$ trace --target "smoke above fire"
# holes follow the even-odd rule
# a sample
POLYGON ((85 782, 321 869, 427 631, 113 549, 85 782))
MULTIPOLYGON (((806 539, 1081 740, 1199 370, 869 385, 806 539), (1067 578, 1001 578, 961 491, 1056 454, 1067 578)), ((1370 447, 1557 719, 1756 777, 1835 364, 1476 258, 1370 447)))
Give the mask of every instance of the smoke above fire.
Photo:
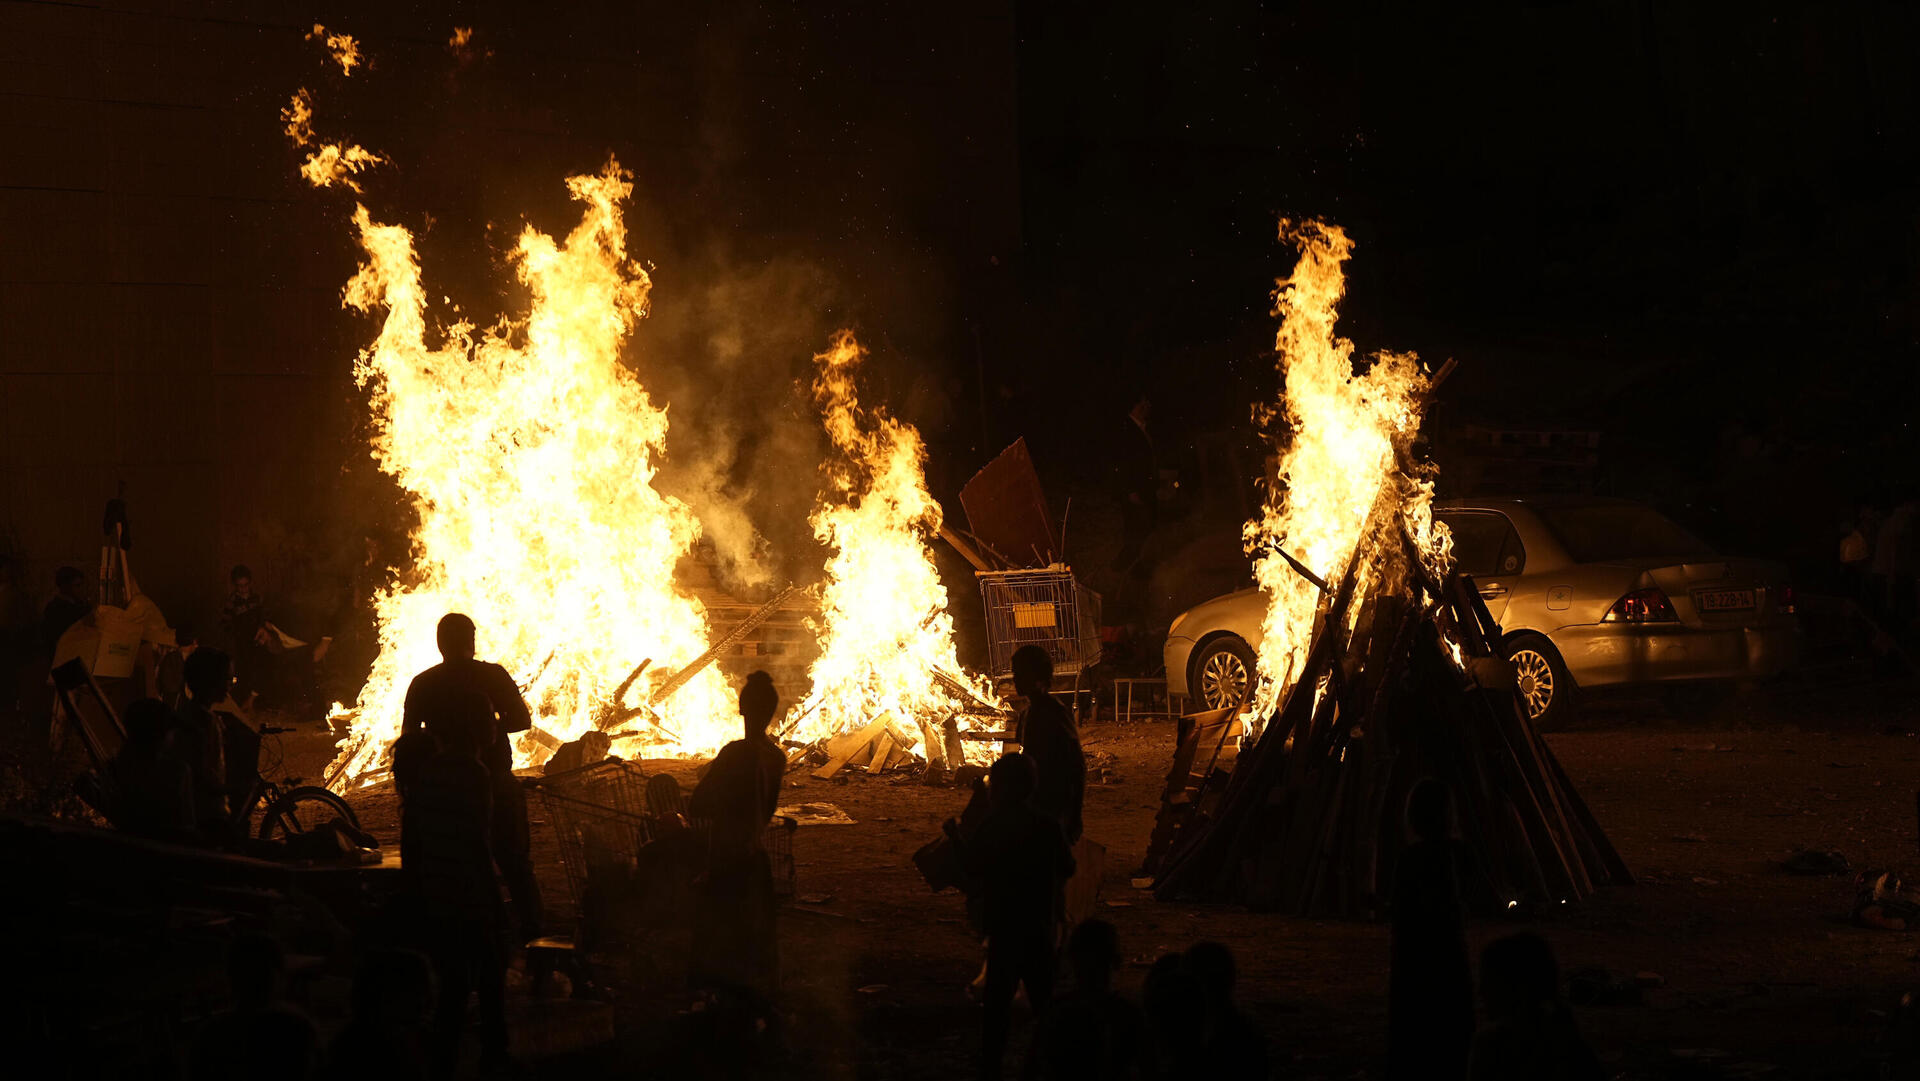
MULTIPOLYGON (((616 730, 622 754, 707 755, 739 732, 726 677, 703 654, 727 628, 711 626, 702 603, 675 576, 699 540, 708 539, 724 580, 737 588, 779 585, 801 560, 819 584, 821 657, 789 730, 813 739, 888 715, 904 734, 992 698, 957 662, 946 594, 928 546, 939 525, 939 506, 925 487, 923 442, 912 426, 858 400, 854 374, 866 352, 844 331, 815 360, 812 405, 764 362, 783 340, 827 316, 774 318, 822 298, 815 272, 796 262, 726 279, 664 343, 693 347, 693 356, 661 357, 662 335, 633 336, 651 312, 652 272, 628 255, 626 218, 632 177, 611 159, 603 170, 566 180, 581 217, 563 239, 526 225, 506 257, 528 305, 480 325, 427 285, 413 231, 356 204, 351 221, 364 261, 344 292, 345 306, 380 317, 379 333, 353 367, 367 398, 371 458, 405 492, 413 513, 409 559, 372 599, 380 652, 356 701, 333 712, 347 736, 329 776, 337 787, 376 780, 397 734, 411 677, 439 661, 434 628, 447 612, 464 612, 476 621, 481 655, 506 665, 534 709, 535 730, 515 743, 516 766, 536 765, 561 743, 596 727, 616 730), (791 462, 772 505, 811 534, 782 554, 755 525, 760 492, 741 477, 766 477, 779 461, 791 462), (663 473, 670 440, 664 382, 685 398, 722 403, 681 446, 671 480, 663 473), (824 491, 815 464, 828 445, 824 491)), ((281 114, 290 141, 314 149, 300 169, 311 185, 361 191, 355 175, 386 159, 348 141, 324 142, 315 134, 313 99, 303 88, 281 114)))
MULTIPOLYGON (((1451 556, 1446 530, 1432 519, 1432 481, 1406 478, 1395 457, 1419 428, 1429 380, 1415 353, 1377 352, 1356 370, 1353 342, 1336 334, 1337 310, 1345 289, 1344 267, 1354 244, 1340 227, 1320 221, 1281 221, 1279 239, 1298 248, 1299 258, 1289 277, 1277 281, 1274 314, 1281 319, 1276 339, 1276 363, 1282 381, 1279 399, 1255 406, 1254 419, 1270 442, 1277 462, 1261 515, 1246 525, 1245 539, 1259 586, 1268 598, 1258 662, 1260 679, 1251 705, 1256 716, 1271 715, 1302 666, 1323 594, 1321 583, 1333 590, 1351 570, 1356 574, 1356 598, 1395 584, 1387 579, 1406 570, 1378 554, 1400 550, 1363 534, 1379 500, 1390 500, 1393 512, 1378 520, 1401 520, 1438 576, 1451 556), (1294 561, 1322 581, 1311 582, 1294 561)), ((1356 601, 1349 610, 1357 617, 1363 606, 1356 601)))

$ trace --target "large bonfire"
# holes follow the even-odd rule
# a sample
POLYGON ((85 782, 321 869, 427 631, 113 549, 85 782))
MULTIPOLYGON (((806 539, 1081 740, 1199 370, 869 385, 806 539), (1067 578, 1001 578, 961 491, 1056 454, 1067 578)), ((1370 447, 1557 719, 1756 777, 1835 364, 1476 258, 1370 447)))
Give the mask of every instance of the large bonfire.
MULTIPOLYGON (((702 605, 675 585, 675 567, 701 534, 690 508, 652 487, 669 428, 667 416, 620 357, 630 331, 647 312, 650 278, 626 253, 621 207, 632 191, 625 173, 612 161, 601 173, 569 178, 568 189, 584 207, 580 222, 562 242, 528 225, 509 258, 532 297, 529 311, 480 331, 463 319, 430 338, 426 293, 409 229, 377 222, 363 205, 352 216, 366 260, 345 291, 347 306, 384 315, 380 334, 355 365, 356 380, 370 392, 373 458, 412 496, 414 562, 400 581, 374 597, 381 653, 356 705, 340 712, 353 728, 333 775, 364 777, 383 760, 398 728, 406 686, 412 675, 437 662, 435 623, 449 611, 467 612, 478 624, 482 653, 509 666, 535 711, 542 738, 522 738, 515 759, 524 765, 591 726, 638 657, 668 673, 703 652, 709 631, 702 605)), ((732 737, 728 691, 721 673, 708 667, 665 703, 645 730, 663 753, 708 753, 732 737)))
POLYGON ((887 717, 916 743, 919 720, 953 715, 988 693, 960 675, 947 596, 928 545, 941 526, 941 507, 926 488, 923 467, 925 447, 917 431, 879 407, 862 407, 854 379, 865 352, 850 331, 837 333, 827 351, 816 356, 814 395, 834 452, 827 464, 829 484, 810 519, 815 535, 829 549, 817 631, 822 653, 810 670, 812 690, 793 720, 792 737, 808 741, 887 717))
MULTIPOLYGON (((650 277, 627 253, 622 207, 632 193, 628 175, 612 160, 601 172, 567 180, 582 220, 562 241, 527 225, 508 257, 531 305, 482 328, 466 318, 434 327, 412 233, 356 204, 352 219, 365 260, 345 291, 345 306, 383 316, 379 334, 354 365, 357 383, 368 392, 372 458, 410 495, 415 516, 411 565, 373 598, 380 650, 355 704, 335 706, 332 720, 349 731, 328 778, 339 787, 377 780, 398 731, 411 676, 439 661, 435 625, 450 611, 475 619, 482 655, 507 665, 534 710, 535 730, 515 744, 516 766, 536 765, 563 742, 598 726, 639 739, 622 750, 664 755, 709 754, 735 733, 729 687, 705 650, 713 635, 701 602, 677 585, 674 571, 702 533, 692 509, 652 485, 667 444, 668 420, 621 353, 649 305, 650 277)), ((858 401, 854 376, 865 351, 843 330, 817 359, 814 395, 835 453, 810 524, 829 552, 816 623, 823 653, 810 671, 812 689, 786 723, 787 735, 806 742, 884 721, 914 748, 926 723, 995 704, 989 690, 958 665, 946 596, 927 544, 940 527, 940 508, 925 487, 922 442, 913 427, 858 401)), ((327 141, 314 134, 312 97, 302 88, 282 113, 286 134, 308 153, 300 172, 312 185, 361 192, 360 175, 388 159, 345 140, 327 141)), ((352 39, 336 34, 326 44, 347 75, 360 58, 352 39)))
POLYGON ((1396 544, 1381 548, 1379 536, 1362 536, 1377 499, 1391 498, 1422 556, 1441 577, 1449 560, 1449 538, 1431 517, 1432 483, 1396 468, 1396 445, 1404 445, 1418 429, 1429 380, 1413 353, 1380 352, 1356 372, 1351 341, 1335 334, 1337 307, 1344 293, 1343 265, 1354 247, 1340 227, 1318 221, 1281 221, 1280 237, 1298 248, 1300 256, 1290 276, 1277 282, 1275 313, 1281 320, 1276 343, 1276 362, 1283 380, 1278 404, 1256 406, 1255 419, 1273 443, 1278 465, 1261 516, 1247 524, 1245 532, 1258 583, 1269 599, 1258 657, 1261 679, 1250 706, 1255 717, 1271 716, 1302 669, 1326 583, 1337 583, 1358 560, 1357 597, 1392 589, 1405 569, 1396 544))

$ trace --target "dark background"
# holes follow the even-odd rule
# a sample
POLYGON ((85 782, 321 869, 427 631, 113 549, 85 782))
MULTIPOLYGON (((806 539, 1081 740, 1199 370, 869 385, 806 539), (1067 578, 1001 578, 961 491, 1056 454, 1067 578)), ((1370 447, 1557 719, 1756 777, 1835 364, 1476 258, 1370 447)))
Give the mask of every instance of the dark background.
POLYGON ((1164 465, 1182 470, 1185 494, 1158 542, 1166 551, 1233 520, 1259 463, 1246 428, 1249 404, 1275 395, 1269 291, 1291 261, 1274 237, 1277 216, 1326 216, 1357 239, 1343 326, 1358 344, 1462 362, 1434 409, 1434 451, 1454 492, 1526 480, 1653 499, 1732 549, 1786 555, 1816 574, 1855 499, 1892 499, 1911 479, 1916 295, 1915 16, 1905 4, 1356 3, 639 4, 64 4, 0 3, 0 548, 21 555, 37 588, 61 562, 92 563, 99 502, 124 479, 140 533, 135 566, 171 615, 205 618, 233 561, 253 562, 267 588, 336 620, 366 586, 364 539, 395 559, 405 515, 365 458, 350 361, 375 324, 337 306, 354 261, 346 195, 305 189, 276 114, 297 86, 312 89, 321 133, 349 136, 394 159, 365 182, 374 216, 414 227, 430 284, 482 319, 522 303, 498 258, 524 220, 560 232, 573 222, 560 180, 615 156, 637 176, 630 249, 656 267, 654 314, 630 354, 645 383, 673 404, 669 486, 753 520, 781 559, 805 567, 804 523, 819 448, 798 382, 832 327, 852 324, 875 350, 869 393, 926 426, 942 496, 1015 434, 1028 435, 1055 501, 1097 531, 1104 450, 1134 391, 1153 394, 1164 465), (373 66, 345 79, 302 34, 315 21, 359 36, 373 66), (1517 440, 1566 460, 1539 473, 1482 468, 1517 440), (454 25, 476 28, 469 56, 446 47, 454 25))

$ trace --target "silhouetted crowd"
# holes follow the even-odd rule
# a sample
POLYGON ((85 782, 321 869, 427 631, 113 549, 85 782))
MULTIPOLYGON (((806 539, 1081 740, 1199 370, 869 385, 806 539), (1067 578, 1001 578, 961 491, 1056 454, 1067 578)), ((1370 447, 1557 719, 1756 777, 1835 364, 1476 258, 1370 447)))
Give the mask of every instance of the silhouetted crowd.
MULTIPOLYGON (((505 992, 510 956, 544 934, 543 904, 532 866, 525 790, 512 773, 511 734, 529 728, 531 713, 506 669, 475 658, 475 625, 451 613, 437 627, 442 661, 411 682, 391 766, 401 808, 401 889, 375 931, 362 935, 349 1024, 326 1046, 314 1021, 287 1000, 287 960, 272 939, 239 935, 229 952, 230 1010, 205 1026, 190 1057, 195 1078, 430 1078, 456 1074, 471 1006, 477 1004, 478 1060, 483 1076, 513 1076, 505 992)), ((1026 701, 1012 734, 1020 749, 998 757, 964 813, 946 824, 945 838, 985 960, 972 989, 980 1001, 979 1077, 1002 1078, 1021 993, 1033 1018, 1023 1078, 1265 1078, 1274 1072, 1265 1036, 1235 1000, 1236 962, 1226 946, 1205 941, 1152 962, 1137 1004, 1114 987, 1123 954, 1115 927, 1074 910, 1069 884, 1100 869, 1082 864, 1086 761, 1072 713, 1051 694, 1051 658, 1030 646, 1013 657, 1015 688, 1026 701), (1071 978, 1056 994, 1062 964, 1071 978)), ((1560 994, 1557 967, 1545 942, 1527 933, 1495 940, 1480 956, 1479 991, 1484 1020, 1478 1027, 1449 792, 1431 779, 1415 785, 1406 802, 1407 843, 1393 875, 1388 1077, 1490 1081, 1601 1076, 1560 994)), ((688 985, 719 1015, 744 1019, 747 1038, 774 1030, 779 957, 773 873, 762 839, 775 810, 788 758, 767 732, 780 702, 770 678, 756 671, 738 696, 743 736, 722 749, 683 806, 676 785, 668 801, 702 824, 688 985)), ((251 767, 212 705, 227 696, 234 676, 226 653, 203 647, 187 658, 179 701, 139 700, 125 715, 126 740, 109 768, 116 825, 156 840, 231 843, 251 767)))

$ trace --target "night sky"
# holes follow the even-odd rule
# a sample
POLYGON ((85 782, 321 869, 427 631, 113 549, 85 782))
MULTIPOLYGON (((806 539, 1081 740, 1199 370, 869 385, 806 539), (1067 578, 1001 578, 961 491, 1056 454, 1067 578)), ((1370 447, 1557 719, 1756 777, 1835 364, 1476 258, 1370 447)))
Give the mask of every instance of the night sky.
POLYGON ((1570 425, 1603 431, 1600 488, 1659 501, 1737 544, 1824 551, 1827 521, 1850 498, 1890 498, 1909 475, 1917 303, 1916 247, 1915 12, 1901 5, 1538 3, 1220 4, 1179 11, 1149 4, 1023 4, 1020 23, 1021 137, 1025 240, 1034 278, 1084 304, 1087 351, 1143 373, 1192 425, 1231 424, 1240 401, 1159 358, 1196 352, 1223 361, 1249 392, 1270 385, 1268 288, 1291 261, 1273 238, 1276 216, 1323 216, 1357 239, 1343 326, 1363 352, 1387 347, 1463 364, 1435 412, 1435 424, 1570 425), (1767 508, 1739 507, 1742 470, 1773 475, 1767 508), (1802 495, 1820 521, 1801 529, 1771 521, 1802 495))

